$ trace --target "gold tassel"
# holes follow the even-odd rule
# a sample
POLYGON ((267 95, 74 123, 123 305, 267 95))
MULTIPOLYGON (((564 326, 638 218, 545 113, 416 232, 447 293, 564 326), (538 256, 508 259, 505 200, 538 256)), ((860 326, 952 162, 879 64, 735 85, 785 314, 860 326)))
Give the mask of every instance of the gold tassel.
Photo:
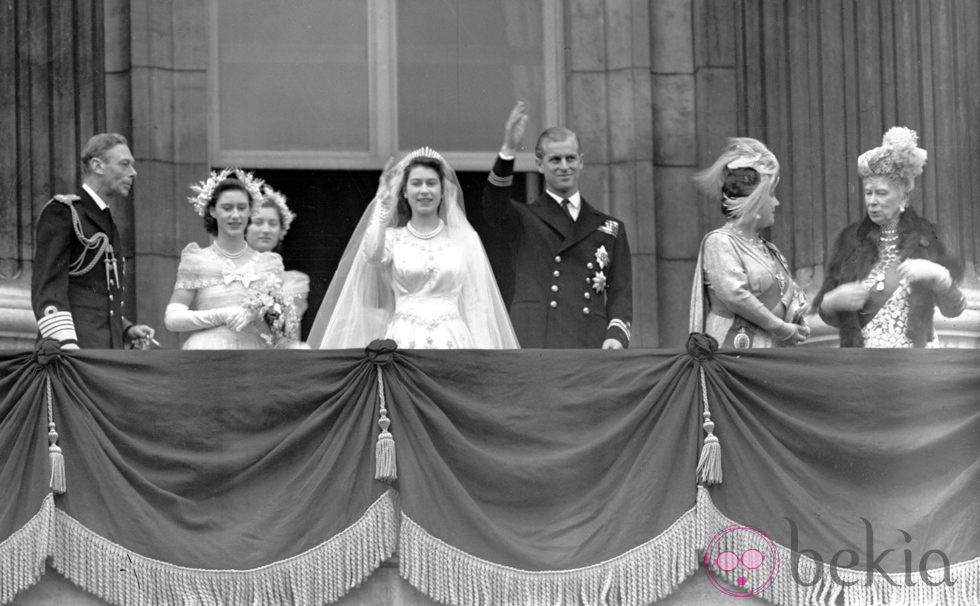
POLYGON ((376 466, 375 479, 389 484, 397 479, 397 469, 395 445, 392 433, 388 431, 390 420, 387 415, 386 401, 384 391, 381 366, 377 366, 378 390, 380 404, 378 425, 381 429, 376 444, 376 466))
POLYGON ((704 419, 703 428, 706 434, 696 470, 698 482, 705 485, 722 484, 723 477, 720 442, 713 432, 715 425, 711 418, 706 391, 706 382, 703 367, 699 366, 700 387, 704 411, 703 415, 704 419))
POLYGON ((51 467, 51 472, 49 482, 49 486, 55 494, 64 494, 66 491, 66 477, 64 461, 62 450, 57 444, 59 436, 57 432, 53 417, 53 398, 50 377, 46 377, 46 389, 48 416, 49 459, 51 467))
POLYGON ((708 435, 705 437, 703 447, 698 461, 697 472, 698 482, 705 485, 721 484, 723 477, 720 444, 718 438, 713 435, 714 424, 709 417, 703 425, 705 431, 708 435))
POLYGON ((375 479, 389 483, 397 479, 397 469, 395 445, 392 434, 386 430, 391 420, 383 418, 378 421, 382 430, 376 443, 376 470, 375 479))
POLYGON ((64 459, 61 448, 57 444, 58 435, 54 428, 54 423, 49 423, 49 458, 51 466, 50 487, 55 494, 64 494, 66 491, 66 479, 65 474, 64 459))

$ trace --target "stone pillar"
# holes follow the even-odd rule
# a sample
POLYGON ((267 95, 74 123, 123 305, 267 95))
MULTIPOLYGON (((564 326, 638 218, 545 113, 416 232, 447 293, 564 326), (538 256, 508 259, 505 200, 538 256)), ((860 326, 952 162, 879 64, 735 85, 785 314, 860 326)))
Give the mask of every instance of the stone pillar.
POLYGON ((157 339, 166 347, 179 347, 177 335, 166 331, 163 325, 164 310, 173 288, 180 251, 190 241, 208 242, 201 221, 186 202, 190 185, 207 177, 209 169, 207 146, 208 125, 207 80, 209 25, 211 21, 207 2, 155 2, 151 0, 111 0, 128 8, 130 57, 124 77, 120 72, 119 79, 130 83, 132 135, 133 150, 139 173, 133 208, 135 230, 135 288, 139 321, 157 328, 157 339))
POLYGON ((691 180, 698 162, 698 142, 692 0, 665 0, 650 3, 651 45, 651 73, 653 96, 653 148, 655 216, 658 237, 654 251, 659 300, 656 308, 660 347, 683 347, 688 331, 687 312, 692 273, 701 231, 697 218, 698 199, 691 180))
POLYGON ((631 246, 633 270, 634 314, 632 347, 654 347, 658 345, 657 301, 656 227, 653 158, 650 143, 653 136, 650 63, 650 4, 648 0, 573 0, 566 10, 565 44, 567 112, 567 125, 579 135, 584 153, 585 167, 582 178, 582 194, 597 207, 624 221, 631 246))
POLYGON ((89 136, 104 129, 103 54, 102 0, 76 0, 68 11, 53 2, 5 2, 0 9, 0 72, 6 75, 5 86, 0 87, 0 137, 5 142, 0 148, 0 177, 5 197, 0 209, 0 349, 31 348, 37 331, 30 303, 31 264, 34 252, 35 220, 44 204, 56 193, 75 193, 80 185, 80 150, 89 136))

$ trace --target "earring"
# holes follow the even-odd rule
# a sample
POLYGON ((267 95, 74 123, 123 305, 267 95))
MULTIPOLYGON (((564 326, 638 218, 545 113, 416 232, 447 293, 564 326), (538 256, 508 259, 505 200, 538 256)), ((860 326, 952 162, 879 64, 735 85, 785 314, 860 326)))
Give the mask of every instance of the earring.
POLYGON ((900 208, 900 214, 901 214, 905 213, 906 209, 905 205, 900 208))

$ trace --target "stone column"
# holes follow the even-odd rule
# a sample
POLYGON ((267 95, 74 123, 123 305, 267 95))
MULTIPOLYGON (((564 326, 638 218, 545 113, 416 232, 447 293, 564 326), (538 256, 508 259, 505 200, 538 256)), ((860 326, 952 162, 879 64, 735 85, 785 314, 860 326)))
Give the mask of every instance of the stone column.
POLYGON ((693 18, 692 0, 665 0, 650 3, 651 43, 651 72, 653 96, 653 153, 655 193, 655 221, 658 237, 654 251, 659 299, 656 308, 660 347, 683 347, 688 331, 687 313, 692 273, 701 231, 698 221, 698 199, 691 180, 698 163, 698 143, 693 18))
POLYGON ((651 142, 653 131, 651 103, 650 42, 650 2, 646 0, 573 0, 566 10, 565 44, 567 112, 567 125, 580 136, 586 165, 582 177, 582 194, 597 207, 624 221, 631 246, 633 271, 634 313, 632 347, 656 347, 659 343, 657 308, 656 220, 654 210, 654 175, 651 142))
POLYGON ((133 150, 140 173, 133 206, 135 233, 135 288, 139 321, 156 327, 158 340, 166 347, 178 347, 178 337, 163 327, 164 310, 173 289, 180 249, 195 239, 206 245, 206 236, 201 221, 186 202, 190 185, 207 177, 209 167, 207 149, 207 75, 210 14, 205 2, 155 2, 151 0, 113 0, 128 7, 130 59, 127 77, 130 83, 133 150))
POLYGON ((56 193, 75 193, 80 185, 80 150, 89 136, 104 129, 103 53, 102 0, 76 0, 69 11, 54 3, 6 2, 0 8, 0 72, 6 75, 5 86, 0 87, 0 137, 5 142, 0 148, 0 179, 5 197, 0 209, 0 348, 32 348, 37 330, 30 304, 31 265, 34 254, 35 220, 45 203, 56 193))

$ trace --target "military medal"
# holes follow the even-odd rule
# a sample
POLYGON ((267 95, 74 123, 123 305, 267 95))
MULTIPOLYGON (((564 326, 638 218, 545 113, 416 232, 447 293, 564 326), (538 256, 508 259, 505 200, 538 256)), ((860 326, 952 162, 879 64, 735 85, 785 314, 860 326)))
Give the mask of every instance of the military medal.
POLYGON ((786 290, 786 277, 777 268, 775 271, 775 275, 779 290, 780 295, 784 294, 786 290))
POLYGON ((114 252, 110 244, 104 251, 104 259, 106 274, 106 279, 107 283, 110 288, 114 285, 117 287, 120 285, 116 260, 114 252))
POLYGON ((738 334, 736 334, 733 340, 734 348, 739 349, 746 349, 750 348, 751 342, 750 338, 746 333, 744 326, 743 328, 740 328, 738 334))

